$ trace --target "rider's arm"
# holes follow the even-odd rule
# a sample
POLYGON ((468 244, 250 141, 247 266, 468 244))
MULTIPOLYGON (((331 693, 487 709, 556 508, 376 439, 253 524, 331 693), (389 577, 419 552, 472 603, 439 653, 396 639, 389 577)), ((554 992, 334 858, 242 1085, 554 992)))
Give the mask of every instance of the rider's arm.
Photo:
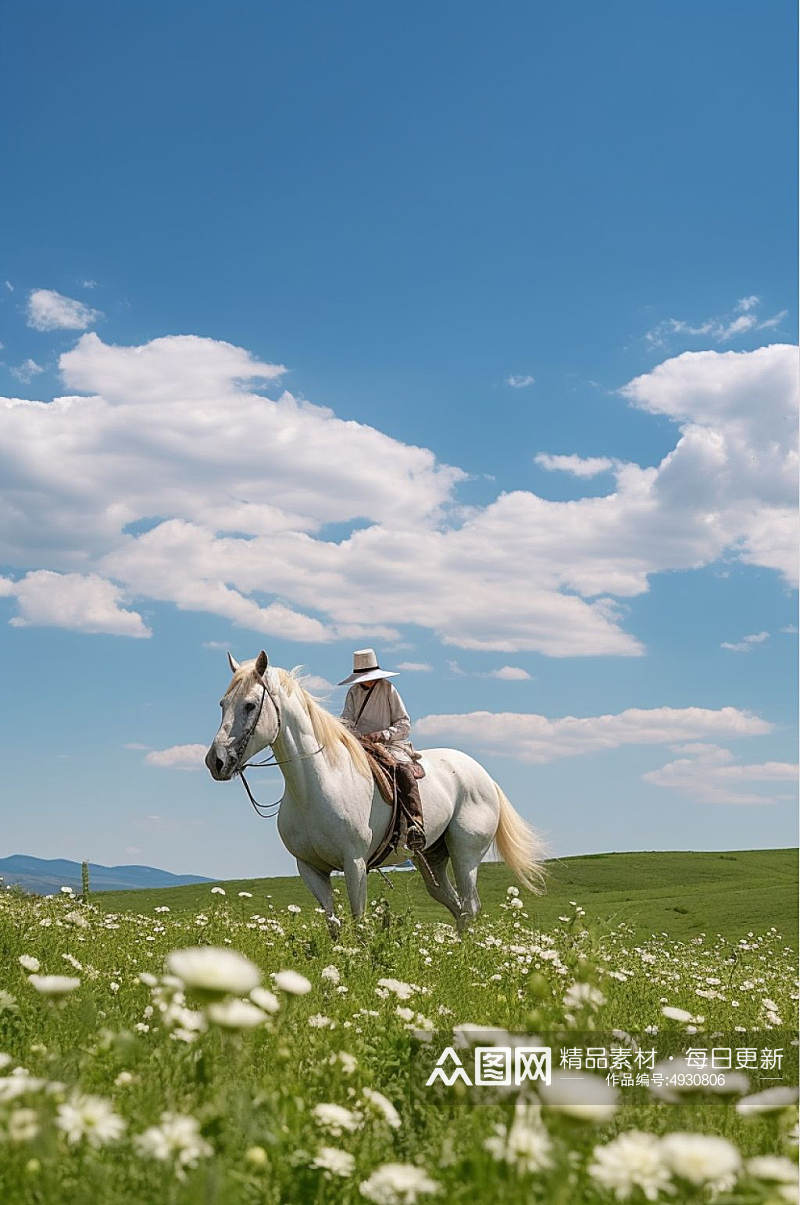
POLYGON ((410 736, 410 720, 402 700, 395 687, 390 684, 389 698, 390 702, 390 726, 382 731, 381 736, 385 742, 407 741, 410 736))
POLYGON ((341 716, 341 720, 344 725, 351 730, 355 730, 355 711, 354 692, 351 687, 347 694, 341 716))

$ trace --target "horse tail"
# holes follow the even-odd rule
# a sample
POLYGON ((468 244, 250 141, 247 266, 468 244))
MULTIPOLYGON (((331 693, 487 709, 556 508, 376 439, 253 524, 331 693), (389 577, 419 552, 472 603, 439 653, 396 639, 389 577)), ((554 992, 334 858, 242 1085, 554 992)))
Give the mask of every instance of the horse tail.
POLYGON ((545 873, 541 860, 544 854, 544 844, 538 835, 515 810, 500 787, 495 783, 499 804, 499 819, 494 839, 495 849, 523 886, 539 894, 544 890, 545 873))

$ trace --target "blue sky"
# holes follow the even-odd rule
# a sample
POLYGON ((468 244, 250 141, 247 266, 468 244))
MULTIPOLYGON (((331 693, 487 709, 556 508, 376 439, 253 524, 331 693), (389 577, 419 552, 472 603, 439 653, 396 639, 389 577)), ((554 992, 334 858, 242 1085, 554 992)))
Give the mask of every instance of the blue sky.
POLYGON ((191 750, 213 736, 228 647, 335 682, 348 671, 353 647, 375 644, 385 664, 425 665, 396 680, 417 725, 417 744, 456 744, 483 760, 558 855, 614 849, 768 847, 797 841, 791 772, 795 754, 795 297, 794 8, 780 0, 769 5, 542 5, 324 5, 10 6, 0 82, 8 121, 0 286, 0 391, 7 397, 0 426, 0 606, 6 746, 4 850, 231 876, 290 870, 274 828, 254 818, 237 786, 212 783, 191 750))

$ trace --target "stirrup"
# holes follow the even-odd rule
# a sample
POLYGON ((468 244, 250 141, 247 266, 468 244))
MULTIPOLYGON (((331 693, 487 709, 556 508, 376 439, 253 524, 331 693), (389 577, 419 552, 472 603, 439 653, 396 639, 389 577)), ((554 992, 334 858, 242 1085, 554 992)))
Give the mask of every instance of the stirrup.
POLYGON ((414 853, 424 850, 426 843, 426 839, 424 831, 420 826, 413 824, 408 826, 404 843, 409 850, 414 853))

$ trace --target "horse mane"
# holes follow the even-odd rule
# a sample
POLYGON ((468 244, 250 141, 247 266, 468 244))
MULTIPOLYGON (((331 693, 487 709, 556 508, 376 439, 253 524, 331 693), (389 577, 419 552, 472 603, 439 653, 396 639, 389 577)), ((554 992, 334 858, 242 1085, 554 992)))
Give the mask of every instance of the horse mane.
POLYGON ((371 779, 371 773, 364 750, 355 736, 341 721, 322 706, 319 700, 304 687, 301 677, 302 666, 291 670, 277 669, 276 672, 283 687, 289 694, 298 694, 311 721, 315 738, 324 751, 324 755, 330 763, 334 763, 343 749, 349 754, 358 772, 371 779))
MULTIPOLYGON (((349 754, 357 771, 367 778, 371 778, 371 773, 367 759, 361 744, 353 734, 339 719, 322 707, 321 702, 302 685, 302 666, 297 666, 291 670, 275 667, 275 671, 282 688, 290 695, 299 695, 304 708, 310 718, 315 739, 323 749, 325 758, 334 765, 343 749, 349 754)), ((257 679, 253 668, 254 662, 239 667, 235 672, 225 693, 226 698, 242 687, 247 687, 257 679)))

